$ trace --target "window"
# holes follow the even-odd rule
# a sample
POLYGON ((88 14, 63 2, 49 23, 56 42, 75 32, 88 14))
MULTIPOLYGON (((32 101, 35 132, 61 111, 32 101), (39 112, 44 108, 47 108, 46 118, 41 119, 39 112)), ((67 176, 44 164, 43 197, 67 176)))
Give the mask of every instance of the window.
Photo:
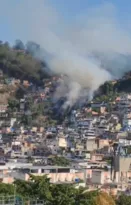
POLYGON ((56 173, 56 169, 53 169, 49 171, 52 173, 56 173))
POLYGON ((38 169, 33 169, 29 171, 32 173, 38 173, 38 169))
POLYGON ((64 168, 60 168, 62 169, 58 169, 58 173, 69 173, 70 171, 70 169, 64 168))
POLYGON ((41 171, 42 173, 46 173, 46 174, 50 173, 50 170, 42 169, 41 171))

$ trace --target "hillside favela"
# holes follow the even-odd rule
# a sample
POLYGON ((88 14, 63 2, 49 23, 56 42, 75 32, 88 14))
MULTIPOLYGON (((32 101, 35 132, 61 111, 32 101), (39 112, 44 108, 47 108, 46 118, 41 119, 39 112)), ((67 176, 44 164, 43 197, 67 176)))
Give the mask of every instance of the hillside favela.
POLYGON ((0 205, 131 205, 131 29, 130 25, 131 17, 131 1, 120 1, 74 0, 7 0, 1 0, 0 23, 0 105, 0 205))

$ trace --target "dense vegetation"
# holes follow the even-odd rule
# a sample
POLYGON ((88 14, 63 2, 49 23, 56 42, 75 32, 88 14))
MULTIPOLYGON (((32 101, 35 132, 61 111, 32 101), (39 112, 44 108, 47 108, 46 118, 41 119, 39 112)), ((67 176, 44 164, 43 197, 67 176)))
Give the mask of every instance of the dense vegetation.
POLYGON ((131 203, 131 196, 121 195, 117 198, 112 197, 105 193, 98 190, 94 191, 89 191, 87 190, 89 189, 80 187, 81 188, 75 188, 76 184, 51 184, 48 179, 46 175, 42 176, 32 176, 30 177, 30 181, 16 180, 15 180, 14 184, 8 184, 0 183, 0 196, 5 196, 7 197, 15 194, 17 199, 21 200, 25 200, 23 201, 26 202, 32 199, 38 199, 44 201, 46 205, 106 205, 130 205, 131 203))
POLYGON ((70 164, 69 160, 63 157, 55 156, 57 157, 53 157, 52 160, 52 164, 55 165, 61 166, 65 166, 65 167, 70 165, 70 164))
POLYGON ((38 60, 34 57, 34 55, 36 51, 38 52, 40 48, 38 47, 40 46, 32 42, 28 42, 25 47, 24 44, 19 40, 17 40, 15 45, 13 48, 6 42, 7 43, 0 42, 0 67, 7 76, 9 76, 21 79, 28 80, 28 79, 35 82, 40 83, 43 79, 47 77, 48 75, 44 70, 44 69, 46 66, 46 64, 45 63, 38 60))
POLYGON ((103 95, 101 96, 108 96, 110 98, 117 97, 115 96, 119 95, 120 92, 131 92, 131 81, 130 72, 126 74, 124 78, 113 82, 113 81, 106 82, 102 85, 101 85, 99 89, 101 94, 103 95))
MULTIPOLYGON (((115 205, 115 202, 112 197, 105 193, 97 191, 88 191, 87 188, 75 188, 75 184, 71 185, 72 184, 50 184, 49 179, 45 176, 40 177, 32 176, 30 181, 15 180, 14 185, 11 185, 0 183, 0 194, 3 195, 7 195, 5 196, 16 194, 16 196, 21 198, 25 200, 25 201, 30 198, 31 199, 37 199, 35 198, 45 201, 45 205, 106 205, 115 205)), ((125 202, 124 205, 128 205, 129 204, 125 202)), ((124 197, 122 200, 124 201, 124 197)))
MULTIPOLYGON (((41 54, 41 50, 40 45, 37 44, 33 42, 27 42, 25 46, 21 40, 16 40, 15 45, 11 47, 8 42, 4 42, 0 41, 0 67, 7 76, 18 78, 22 80, 30 80, 35 83, 39 84, 43 83, 43 79, 44 79, 50 76, 49 74, 50 72, 45 62, 43 61, 38 60, 38 55, 40 58, 41 54)), ((126 73, 124 78, 114 83, 110 82, 107 82, 102 85, 99 90, 102 95, 101 96, 105 101, 109 101, 107 100, 119 92, 126 91, 131 91, 130 89, 131 80, 130 75, 131 77, 131 72, 127 72, 129 73, 126 73), (107 99, 105 96, 109 96, 109 98, 107 99)), ((98 95, 99 97, 99 92, 98 95)))

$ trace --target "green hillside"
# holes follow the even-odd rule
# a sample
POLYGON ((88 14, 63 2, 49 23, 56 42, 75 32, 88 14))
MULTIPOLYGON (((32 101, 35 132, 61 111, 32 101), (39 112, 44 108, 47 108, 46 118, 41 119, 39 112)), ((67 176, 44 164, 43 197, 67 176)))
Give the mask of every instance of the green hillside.
POLYGON ((25 48, 23 49, 19 49, 19 47, 13 47, 13 48, 7 43, 0 42, 0 68, 7 76, 12 77, 18 78, 22 80, 24 79, 33 81, 39 83, 45 78, 48 77, 48 74, 44 71, 45 65, 46 64, 38 60, 31 55, 32 54, 29 50, 25 48))

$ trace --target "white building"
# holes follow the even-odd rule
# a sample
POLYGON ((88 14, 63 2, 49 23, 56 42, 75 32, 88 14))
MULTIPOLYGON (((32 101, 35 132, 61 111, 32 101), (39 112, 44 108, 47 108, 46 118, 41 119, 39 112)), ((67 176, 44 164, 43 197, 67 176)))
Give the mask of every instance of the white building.
POLYGON ((124 116, 123 121, 123 126, 131 126, 131 118, 129 118, 126 116, 124 116))
POLYGON ((119 144, 120 144, 124 146, 130 146, 131 144, 131 140, 125 139, 119 139, 119 144))

